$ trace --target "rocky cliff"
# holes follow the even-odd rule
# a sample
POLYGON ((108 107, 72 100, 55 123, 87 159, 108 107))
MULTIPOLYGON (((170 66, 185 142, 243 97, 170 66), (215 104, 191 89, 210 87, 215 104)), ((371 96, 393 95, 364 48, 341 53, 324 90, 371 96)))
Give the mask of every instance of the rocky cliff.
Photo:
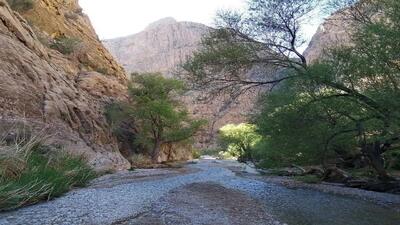
POLYGON ((1 127, 15 127, 19 124, 34 130, 44 130, 51 135, 52 143, 62 146, 67 151, 78 154, 84 154, 92 166, 99 170, 116 169, 125 169, 130 167, 129 163, 120 153, 118 149, 118 143, 111 133, 104 116, 104 106, 112 101, 125 98, 126 75, 123 70, 103 46, 97 37, 87 17, 82 12, 77 0, 35 0, 32 8, 20 13, 13 11, 5 0, 0 0, 0 111, 1 127), (58 40, 73 40, 78 40, 73 52, 66 54, 50 48, 58 40))
MULTIPOLYGON (((167 76, 174 76, 177 69, 188 57, 192 56, 194 52, 200 48, 200 42, 203 36, 207 34, 211 28, 201 24, 190 22, 178 22, 172 18, 165 18, 149 25, 144 31, 130 36, 103 41, 104 44, 116 58, 118 62, 122 64, 128 72, 160 72, 167 76)), ((252 108, 255 97, 254 94, 242 98, 237 101, 231 103, 229 107, 224 107, 223 100, 218 98, 211 102, 199 102, 196 97, 198 93, 190 92, 183 98, 193 115, 198 118, 203 118, 210 120, 205 132, 201 134, 198 140, 199 147, 206 147, 213 144, 216 131, 222 126, 228 123, 240 123, 245 121, 247 116, 252 108)))
POLYGON ((166 75, 171 75, 176 67, 185 61, 187 57, 191 55, 198 47, 202 36, 206 34, 209 28, 201 24, 189 22, 178 22, 172 18, 165 18, 149 25, 144 31, 130 36, 109 40, 102 41, 109 50, 124 67, 129 72, 160 72, 166 75))
POLYGON ((308 47, 305 51, 304 54, 308 61, 310 63, 314 62, 322 57, 326 56, 329 50, 344 44, 350 44, 351 42, 350 38, 352 29, 354 30, 349 20, 344 18, 346 14, 342 12, 337 12, 326 19, 319 27, 316 33, 313 37, 308 47))

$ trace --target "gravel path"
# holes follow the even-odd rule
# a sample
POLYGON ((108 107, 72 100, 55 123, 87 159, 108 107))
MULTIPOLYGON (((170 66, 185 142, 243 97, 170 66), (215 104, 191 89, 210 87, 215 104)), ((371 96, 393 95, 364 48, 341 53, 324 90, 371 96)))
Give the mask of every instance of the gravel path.
POLYGON ((145 224, 159 225, 164 224, 224 224, 229 225, 274 224, 313 225, 353 225, 397 225, 400 220, 400 214, 393 210, 362 200, 320 192, 313 190, 288 188, 282 185, 257 179, 238 176, 232 171, 239 170, 242 166, 235 162, 223 162, 206 160, 198 163, 189 165, 183 169, 169 170, 162 169, 128 172, 105 176, 95 181, 91 187, 73 191, 64 196, 53 201, 20 209, 16 211, 0 214, 0 225, 51 225, 95 225, 112 224, 116 225, 145 224))

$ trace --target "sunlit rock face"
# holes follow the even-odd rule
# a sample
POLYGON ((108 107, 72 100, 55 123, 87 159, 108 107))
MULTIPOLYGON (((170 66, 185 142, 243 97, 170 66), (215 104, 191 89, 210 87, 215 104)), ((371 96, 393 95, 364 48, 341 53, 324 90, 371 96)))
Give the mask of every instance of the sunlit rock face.
POLYGON ((128 161, 120 154, 116 138, 112 135, 111 130, 104 116, 104 106, 113 101, 126 99, 126 75, 123 69, 113 58, 98 39, 87 17, 82 13, 77 0, 35 0, 34 8, 20 14, 12 10, 5 0, 0 0, 0 123, 2 127, 8 126, 14 128, 17 124, 33 130, 43 130, 52 137, 50 141, 54 144, 61 145, 65 151, 86 156, 90 164, 97 170, 126 169, 130 167, 128 161), (79 40, 79 45, 74 53, 65 55, 48 47, 48 41, 60 36, 65 37, 72 37, 79 40))
POLYGON ((202 24, 187 22, 178 22, 172 18, 165 18, 149 25, 144 31, 130 36, 109 40, 102 41, 104 44, 117 59, 125 68, 129 72, 160 72, 166 75, 171 75, 176 67, 185 61, 188 56, 191 56, 194 51, 198 48, 201 37, 207 33, 209 28, 202 24))
POLYGON ((327 56, 329 53, 330 49, 338 47, 343 45, 347 45, 351 43, 351 32, 354 30, 348 19, 344 19, 344 15, 347 15, 343 12, 338 12, 327 18, 324 23, 320 25, 316 33, 313 37, 308 47, 305 51, 304 54, 308 62, 312 63, 327 56))
MULTIPOLYGON (((207 34, 211 28, 199 23, 187 22, 178 22, 172 18, 165 18, 151 24, 142 32, 129 36, 103 41, 104 44, 114 56, 120 64, 122 64, 128 72, 160 72, 169 77, 174 77, 181 64, 185 62, 188 57, 192 56, 194 52, 200 48, 200 42, 203 36, 207 34)), ((198 93, 194 92, 190 92, 182 98, 190 110, 195 117, 207 119, 209 122, 205 130, 197 139, 197 143, 198 147, 207 147, 215 144, 215 138, 216 132, 222 126, 228 123, 240 123, 246 121, 246 117, 252 108, 256 95, 252 93, 237 100, 232 102, 229 107, 224 107, 222 98, 209 102, 199 102, 197 98, 198 93)))

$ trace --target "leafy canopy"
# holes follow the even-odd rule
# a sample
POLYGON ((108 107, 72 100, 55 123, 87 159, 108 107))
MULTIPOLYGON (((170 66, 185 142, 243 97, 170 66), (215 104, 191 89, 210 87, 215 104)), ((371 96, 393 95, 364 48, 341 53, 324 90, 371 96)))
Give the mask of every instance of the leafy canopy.
POLYGON ((242 123, 237 125, 231 124, 226 125, 219 130, 218 141, 222 148, 223 148, 235 157, 239 157, 239 159, 252 159, 252 154, 251 152, 255 145, 260 141, 262 137, 256 131, 257 127, 255 125, 242 123))
POLYGON ((185 91, 183 82, 175 79, 166 78, 159 74, 138 74, 133 77, 132 83, 129 86, 130 103, 120 103, 118 107, 114 106, 108 114, 112 117, 114 117, 113 121, 117 121, 121 118, 129 118, 134 121, 135 126, 137 127, 136 144, 143 146, 147 149, 152 149, 152 155, 154 160, 157 156, 161 144, 185 141, 192 137, 199 128, 203 125, 204 121, 191 119, 187 110, 178 99, 179 95, 185 91))

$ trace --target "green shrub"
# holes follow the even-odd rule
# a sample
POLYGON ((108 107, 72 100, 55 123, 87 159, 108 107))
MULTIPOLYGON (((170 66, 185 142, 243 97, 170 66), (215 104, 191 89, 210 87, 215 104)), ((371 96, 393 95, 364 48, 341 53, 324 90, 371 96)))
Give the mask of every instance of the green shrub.
POLYGON ((78 157, 52 150, 48 147, 41 145, 41 138, 34 137, 27 141, 15 143, 11 145, 0 145, 0 211, 13 209, 27 205, 36 203, 43 200, 48 200, 61 195, 69 190, 73 187, 81 187, 87 184, 89 180, 94 179, 96 175, 82 157, 78 157))
POLYGON ((68 55, 74 52, 78 44, 82 42, 80 40, 76 38, 64 37, 57 37, 50 46, 50 48, 54 49, 65 55, 68 55))
POLYGON ((388 169, 399 170, 400 170, 400 150, 393 150, 395 151, 390 151, 385 154, 386 162, 387 160, 386 166, 388 169))
POLYGON ((304 182, 305 183, 314 184, 319 183, 321 182, 321 178, 318 177, 314 175, 307 175, 303 176, 296 176, 294 179, 298 181, 304 182))
POLYGON ((100 67, 102 68, 95 68, 95 71, 101 74, 106 75, 108 74, 108 70, 106 68, 100 67))
POLYGON ((143 154, 133 154, 129 159, 130 162, 132 166, 132 168, 143 168, 147 167, 152 164, 152 161, 150 157, 143 154))
POLYGON ((204 155, 218 157, 220 152, 222 151, 222 149, 216 148, 209 148, 201 150, 202 155, 204 155))
POLYGON ((202 154, 201 154, 200 150, 196 149, 193 149, 192 151, 192 155, 194 159, 199 159, 200 158, 202 154))
POLYGON ((226 151, 233 157, 237 157, 241 161, 245 161, 253 159, 253 148, 262 140, 262 136, 256 132, 258 126, 251 124, 247 124, 244 123, 240 124, 228 124, 219 129, 218 141, 221 147, 226 151))
POLYGON ((7 0, 8 3, 13 10, 20 11, 20 12, 27 11, 33 8, 34 6, 34 1, 32 0, 7 0))

